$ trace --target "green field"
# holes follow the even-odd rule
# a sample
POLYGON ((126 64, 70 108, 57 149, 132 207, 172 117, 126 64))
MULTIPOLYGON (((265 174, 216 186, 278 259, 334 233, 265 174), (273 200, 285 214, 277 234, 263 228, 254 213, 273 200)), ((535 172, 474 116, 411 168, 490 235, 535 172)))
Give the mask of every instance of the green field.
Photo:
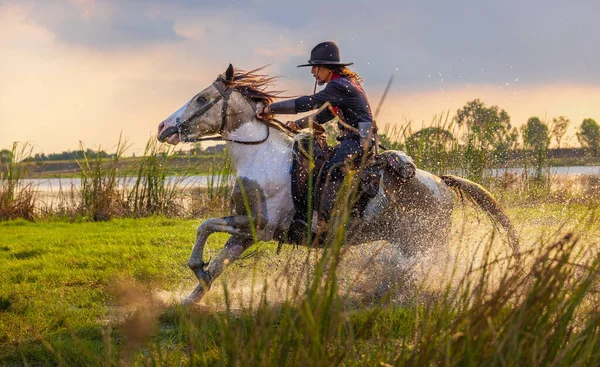
POLYGON ((1 277, 0 304, 0 341, 1 345, 0 362, 19 361, 22 353, 25 359, 51 361, 48 349, 41 344, 42 339, 65 346, 73 344, 72 332, 87 347, 94 351, 100 350, 102 345, 101 331, 111 305, 115 300, 109 288, 120 279, 135 279, 164 287, 182 280, 186 272, 183 266, 189 249, 190 237, 194 233, 195 221, 152 219, 148 220, 119 220, 108 223, 33 223, 18 221, 1 223, 0 248, 0 266, 3 270, 1 277))
MULTIPOLYGON (((476 249, 488 240, 491 227, 484 216, 469 210, 457 212, 451 245, 442 252, 454 260, 442 266, 436 257, 419 261, 431 265, 423 273, 409 267, 414 279, 405 287, 406 274, 388 272, 384 260, 382 269, 372 268, 373 276, 358 281, 353 276, 358 260, 379 254, 370 247, 358 247, 345 254, 335 273, 329 273, 330 262, 322 263, 328 252, 287 249, 275 256, 276 244, 258 244, 252 257, 229 269, 198 307, 182 307, 178 301, 197 284, 186 264, 199 220, 155 218, 117 219, 104 223, 28 222, 20 220, 0 222, 0 365, 14 364, 109 365, 115 364, 208 365, 310 365, 444 364, 488 362, 502 366, 501 357, 522 365, 537 357, 540 364, 557 359, 562 363, 578 361, 590 365, 600 360, 597 288, 598 265, 596 260, 600 230, 594 211, 584 205, 539 204, 508 208, 525 244, 523 250, 532 250, 532 259, 569 232, 579 237, 568 263, 578 262, 591 269, 589 274, 579 268, 557 269, 556 262, 549 261, 549 269, 539 267, 542 260, 525 265, 534 269, 553 291, 531 289, 495 308, 500 312, 480 315, 484 302, 476 286, 479 278, 463 277, 479 255, 478 266, 492 267, 476 249), (384 280, 400 286, 392 296, 374 294, 384 280), (527 305, 527 297, 538 291, 548 297, 540 306, 527 305), (520 312, 534 312, 527 323, 517 317, 520 312), (557 283, 544 278, 544 270, 550 271, 549 279, 563 279, 557 283), (573 304, 573 312, 565 316, 562 310, 573 304), (307 274, 301 270, 308 261, 312 270, 307 274), (558 334, 564 320, 566 331, 558 334), (585 274, 594 275, 587 284, 585 274), (313 275, 323 274, 316 282, 313 275)), ((495 300, 509 270, 502 268, 487 283, 489 300, 495 300)), ((209 237, 207 258, 214 254, 227 238, 219 234, 209 237)), ((496 238, 492 252, 505 253, 504 244, 496 238)), ((547 254, 561 255, 557 249, 547 254)))

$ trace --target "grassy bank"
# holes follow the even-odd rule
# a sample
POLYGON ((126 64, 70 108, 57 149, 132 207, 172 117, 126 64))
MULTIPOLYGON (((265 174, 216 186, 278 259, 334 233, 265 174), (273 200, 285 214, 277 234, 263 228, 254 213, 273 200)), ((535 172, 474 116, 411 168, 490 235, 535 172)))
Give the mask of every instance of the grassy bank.
MULTIPOLYGON (((353 261, 378 254, 369 248, 344 254, 338 266, 332 252, 287 248, 277 257, 274 243, 255 246, 254 255, 229 269, 198 308, 182 307, 177 300, 197 283, 186 266, 198 221, 160 218, 120 219, 99 223, 28 222, 19 220, 0 223, 0 335, 0 364, 109 365, 123 363, 178 365, 383 365, 477 364, 485 359, 490 364, 525 364, 557 361, 593 364, 600 360, 598 305, 596 297, 600 224, 592 215, 595 209, 584 205, 542 204, 509 208, 531 259, 525 267, 528 283, 502 259, 502 243, 497 241, 486 251, 491 226, 473 210, 458 211, 450 248, 442 250, 453 260, 439 262, 440 254, 417 262, 430 265, 425 271, 407 267, 408 273, 392 271, 398 262, 411 262, 401 257, 378 258, 385 263, 382 269, 368 267, 368 278, 357 281, 351 273, 357 269, 353 261), (373 295, 382 279, 392 277, 389 284, 403 296, 397 299, 394 292, 373 295), (302 272, 307 261, 312 269, 309 274, 302 272), (354 290, 361 283, 364 296, 354 290)), ((207 244, 207 259, 225 242, 226 235, 212 235, 207 244)))
POLYGON ((222 210, 229 192, 229 176, 231 169, 226 155, 204 155, 197 159, 179 156, 171 146, 160 144, 154 138, 148 141, 142 157, 124 158, 129 143, 119 137, 115 153, 109 156, 101 151, 84 150, 81 142, 80 157, 74 162, 54 162, 48 171, 60 176, 57 172, 62 172, 69 176, 75 175, 79 180, 77 184, 64 184, 60 182, 49 192, 45 192, 26 179, 40 174, 45 169, 43 163, 31 159, 32 145, 15 143, 12 151, 0 163, 0 221, 21 218, 30 220, 54 218, 68 218, 72 221, 85 220, 104 221, 115 217, 140 217, 158 215, 188 217, 222 210), (186 178, 205 172, 207 180, 206 187, 201 189, 189 187, 186 178), (46 194, 46 200, 41 199, 42 194, 46 194))

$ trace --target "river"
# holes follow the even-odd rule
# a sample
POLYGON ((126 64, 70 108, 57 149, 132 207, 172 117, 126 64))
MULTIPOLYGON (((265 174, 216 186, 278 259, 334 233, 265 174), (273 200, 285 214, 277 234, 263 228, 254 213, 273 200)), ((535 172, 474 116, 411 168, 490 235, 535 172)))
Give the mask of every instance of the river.
MULTIPOLYGON (((32 184, 38 191, 47 192, 56 192, 60 190, 69 190, 72 188, 79 189, 82 181, 78 178, 43 178, 41 179, 27 179, 23 180, 23 184, 32 184)), ((569 167, 551 167, 550 170, 552 176, 564 176, 568 177, 600 175, 600 166, 573 166, 569 167)), ((171 183, 177 180, 181 180, 178 186, 188 188, 200 188, 207 187, 212 177, 205 175, 195 175, 182 177, 176 176, 171 176, 167 178, 171 183)), ((524 168, 510 168, 506 169, 491 169, 491 175, 498 176, 507 173, 520 175, 524 172, 524 168)), ((131 187, 135 184, 135 179, 129 179, 126 183, 126 187, 131 187)), ((536 169, 530 169, 527 170, 533 174, 536 169)))

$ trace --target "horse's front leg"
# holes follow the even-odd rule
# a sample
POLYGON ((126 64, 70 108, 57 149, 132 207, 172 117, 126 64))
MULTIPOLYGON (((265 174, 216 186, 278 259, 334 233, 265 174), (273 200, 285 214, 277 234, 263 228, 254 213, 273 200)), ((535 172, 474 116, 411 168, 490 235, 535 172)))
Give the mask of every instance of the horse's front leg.
POLYGON ((252 238, 250 227, 250 220, 248 216, 230 216, 219 218, 212 218, 205 221, 198 227, 196 239, 188 264, 190 268, 194 273, 200 282, 206 282, 208 275, 205 271, 208 264, 204 262, 203 255, 204 248, 206 241, 211 234, 217 232, 223 232, 242 237, 252 238))
POLYGON ((200 283, 189 298, 188 301, 195 302, 200 299, 209 288, 214 278, 222 272, 222 262, 224 262, 230 252, 231 254, 231 259, 235 260, 241 253, 237 254, 241 249, 242 253, 253 241, 250 219, 248 216, 229 216, 221 218, 212 218, 205 221, 198 227, 196 239, 188 264, 191 270, 193 271, 200 283), (213 232, 222 232, 232 234, 232 236, 215 260, 209 264, 204 261, 203 256, 204 247, 207 239, 213 232))
POLYGON ((221 275, 225 268, 231 264, 241 256, 244 251, 252 245, 254 241, 252 237, 247 237, 232 235, 216 257, 208 264, 207 269, 203 271, 204 277, 187 299, 187 302, 192 303, 198 302, 209 289, 216 278, 221 275))

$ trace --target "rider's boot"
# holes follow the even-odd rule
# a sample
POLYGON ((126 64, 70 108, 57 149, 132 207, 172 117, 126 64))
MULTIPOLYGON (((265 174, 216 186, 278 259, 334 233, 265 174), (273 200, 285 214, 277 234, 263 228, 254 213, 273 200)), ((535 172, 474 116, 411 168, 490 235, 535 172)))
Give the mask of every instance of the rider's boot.
POLYGON ((294 218, 288 230, 288 241, 293 244, 300 245, 305 245, 307 241, 308 228, 308 224, 302 219, 294 218))

